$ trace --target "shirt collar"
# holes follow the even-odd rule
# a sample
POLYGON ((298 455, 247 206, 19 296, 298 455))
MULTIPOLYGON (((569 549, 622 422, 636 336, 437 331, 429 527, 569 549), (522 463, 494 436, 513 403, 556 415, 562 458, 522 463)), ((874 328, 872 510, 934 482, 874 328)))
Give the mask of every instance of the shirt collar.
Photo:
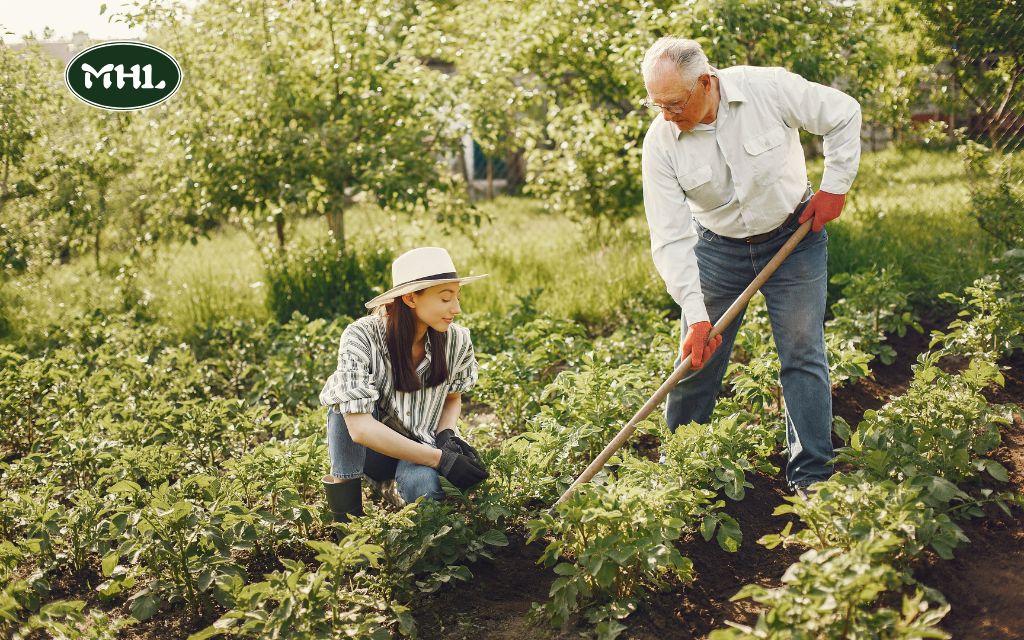
POLYGON ((739 80, 731 74, 723 76, 719 74, 717 69, 712 66, 712 74, 719 78, 719 88, 723 98, 727 103, 738 102, 745 102, 747 99, 742 90, 739 80))
MULTIPOLYGON (((720 102, 719 105, 719 119, 726 115, 728 109, 727 105, 734 102, 745 102, 747 99, 741 88, 739 81, 731 75, 724 76, 720 75, 717 68, 711 66, 711 75, 717 77, 719 81, 720 102)), ((715 124, 705 124, 699 123, 695 125, 694 130, 715 130, 717 123, 717 119, 715 124)), ((676 138, 679 139, 683 132, 676 128, 676 138)))
POLYGON ((418 368, 418 372, 428 366, 431 361, 431 347, 430 334, 429 329, 425 337, 425 342, 424 346, 425 350, 425 356, 423 360, 418 368))

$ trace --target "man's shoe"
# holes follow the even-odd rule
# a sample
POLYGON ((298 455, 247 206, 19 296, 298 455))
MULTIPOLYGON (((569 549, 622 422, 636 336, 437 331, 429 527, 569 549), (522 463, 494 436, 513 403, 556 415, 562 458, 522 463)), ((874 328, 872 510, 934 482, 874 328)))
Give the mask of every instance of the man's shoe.
POLYGON ((818 491, 818 481, 807 482, 795 483, 791 484, 791 489, 794 495, 799 495, 801 498, 806 499, 809 493, 818 491))
POLYGON ((361 478, 345 479, 338 479, 331 475, 325 475, 322 479, 328 506, 334 522, 343 523, 347 522, 354 516, 363 516, 361 478))

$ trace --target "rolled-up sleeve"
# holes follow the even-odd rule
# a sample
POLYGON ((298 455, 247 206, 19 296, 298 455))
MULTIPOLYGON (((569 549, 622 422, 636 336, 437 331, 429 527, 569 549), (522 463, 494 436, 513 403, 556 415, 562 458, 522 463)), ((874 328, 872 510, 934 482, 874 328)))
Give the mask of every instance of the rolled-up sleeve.
POLYGON ((809 81, 797 74, 778 67, 776 84, 782 119, 791 127, 800 127, 813 134, 823 136, 824 169, 820 189, 829 193, 847 194, 858 172, 861 149, 860 135, 862 118, 860 104, 856 99, 837 89, 809 81))
POLYGON ((472 343, 469 329, 460 326, 460 336, 453 360, 455 364, 453 369, 454 373, 450 375, 450 379, 448 393, 464 393, 473 387, 477 383, 479 369, 472 343))
POLYGON ((337 368, 324 385, 319 397, 321 405, 332 406, 337 413, 372 413, 380 392, 375 387, 372 370, 372 357, 371 344, 364 327, 356 324, 351 324, 343 332, 340 343, 337 368))
POLYGON ((668 293, 681 308, 687 324, 709 320, 701 288, 695 250, 697 239, 693 226, 692 214, 684 192, 680 186, 666 157, 650 131, 644 140, 642 158, 642 175, 644 207, 650 231, 652 257, 656 268, 665 283, 668 293))

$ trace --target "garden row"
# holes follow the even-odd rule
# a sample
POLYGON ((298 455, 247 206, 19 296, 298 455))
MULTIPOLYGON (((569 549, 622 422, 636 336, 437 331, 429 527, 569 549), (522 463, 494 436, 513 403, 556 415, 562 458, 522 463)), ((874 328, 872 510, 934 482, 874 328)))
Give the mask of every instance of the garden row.
MULTIPOLYGON (((0 631, 23 638, 38 630, 61 637, 113 637, 121 627, 152 618, 185 615, 200 635, 266 636, 287 628, 292 636, 416 634, 407 606, 416 594, 471 575, 465 565, 506 542, 505 529, 558 538, 544 556, 560 575, 552 600, 537 610, 559 626, 581 613, 606 635, 614 635, 645 587, 687 578, 691 565, 673 547, 683 531, 699 531, 729 550, 741 543, 740 525, 722 512, 718 492, 741 499, 751 470, 777 472, 766 460, 780 442, 782 412, 777 366, 762 300, 755 300, 737 340, 735 362, 729 369, 730 395, 720 400, 711 426, 689 425, 670 436, 657 416, 640 428, 660 437, 671 464, 655 465, 636 450, 624 451, 611 468, 615 483, 600 478, 564 504, 556 521, 540 516, 669 372, 677 345, 675 325, 655 311, 636 310, 613 334, 594 337, 576 323, 539 316, 527 296, 509 315, 468 318, 483 370, 472 400, 488 407, 495 417, 470 434, 483 448, 492 476, 469 500, 450 487, 453 501, 416 503, 396 512, 371 507, 366 517, 346 526, 340 543, 328 542, 318 480, 326 460, 322 409, 311 406, 347 319, 310 322, 298 315, 285 325, 225 322, 209 330, 195 345, 173 344, 159 327, 125 317, 85 316, 66 328, 51 327, 50 338, 27 355, 0 350, 0 418, 7 427, 0 441, 3 493, 0 497, 0 631)), ((849 277, 827 331, 831 371, 835 384, 866 375, 871 357, 892 358, 883 336, 914 325, 895 273, 849 277)))
MULTIPOLYGON (((734 360, 727 371, 729 392, 718 400, 709 425, 690 423, 669 434, 660 415, 641 426, 641 430, 658 435, 667 464, 659 464, 627 449, 611 462, 612 476, 604 475, 580 489, 552 513, 543 513, 529 522, 530 538, 550 541, 541 559, 558 574, 551 588, 551 599, 534 610, 562 629, 582 616, 601 638, 614 638, 626 628, 622 621, 636 608, 644 592, 693 581, 693 562, 679 554, 676 543, 687 533, 715 539, 724 550, 735 553, 742 541, 741 524, 724 512, 722 494, 733 500, 743 500, 751 472, 779 473, 768 460, 779 449, 785 429, 778 361, 762 296, 752 301, 736 341, 734 360)), ((844 296, 834 305, 826 329, 830 376, 835 387, 869 374, 868 363, 876 356, 890 363, 894 352, 885 342, 885 333, 905 333, 910 327, 921 330, 900 291, 898 274, 884 272, 834 278, 844 286, 844 296)), ((554 425, 571 425, 568 437, 551 437, 553 452, 570 452, 580 439, 590 446, 576 459, 557 459, 548 468, 569 470, 555 487, 560 492, 597 453, 654 388, 649 377, 631 398, 612 392, 607 409, 619 413, 611 416, 597 412, 573 416, 577 423, 555 414, 554 425), (604 427, 591 437, 595 423, 604 427)), ((579 412, 593 395, 574 373, 562 373, 545 393, 557 389, 563 376, 571 384, 555 397, 576 396, 572 411, 579 412)), ((629 364, 605 371, 595 388, 613 389, 636 372, 629 364)), ((540 435, 553 431, 545 416, 555 412, 546 404, 526 435, 534 452, 540 435)), ((660 374, 665 378, 677 343, 670 340, 660 358, 660 374)), ((556 492, 543 497, 550 504, 560 494, 556 492)))
POLYGON ((930 351, 918 357, 909 389, 877 411, 869 411, 854 431, 839 418, 837 431, 849 445, 838 451, 838 461, 852 465, 850 473, 838 473, 805 496, 793 496, 775 514, 795 514, 804 527, 794 534, 788 524, 783 531, 760 539, 765 546, 797 545, 808 550, 782 576, 783 585, 775 590, 748 584, 733 599, 750 598, 768 607, 753 626, 735 624, 710 636, 716 640, 731 638, 921 638, 950 637, 937 626, 950 607, 941 593, 913 580, 913 563, 928 549, 948 560, 957 546, 968 541, 957 521, 985 515, 984 505, 995 505, 1010 516, 1012 505, 1024 506, 1024 496, 1014 491, 997 491, 991 487, 1008 481, 1007 469, 987 456, 1000 444, 1000 429, 1012 422, 1013 406, 989 404, 981 392, 992 384, 1003 384, 999 360, 1024 346, 1024 263, 1014 251, 1004 257, 1000 274, 979 279, 958 301, 963 310, 946 332, 934 332, 930 351), (960 364, 960 371, 948 372, 950 362, 960 364))

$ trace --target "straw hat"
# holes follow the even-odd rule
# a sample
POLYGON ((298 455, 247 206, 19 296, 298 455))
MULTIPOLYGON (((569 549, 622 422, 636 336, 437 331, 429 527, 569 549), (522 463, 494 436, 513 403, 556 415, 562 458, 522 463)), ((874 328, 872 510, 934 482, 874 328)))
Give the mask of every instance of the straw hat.
POLYGON ((393 288, 368 301, 365 306, 370 309, 393 300, 405 294, 417 291, 441 284, 455 282, 465 284, 482 278, 489 274, 476 276, 458 277, 452 260, 445 248, 435 247, 421 247, 409 251, 396 258, 392 265, 392 274, 393 288))

